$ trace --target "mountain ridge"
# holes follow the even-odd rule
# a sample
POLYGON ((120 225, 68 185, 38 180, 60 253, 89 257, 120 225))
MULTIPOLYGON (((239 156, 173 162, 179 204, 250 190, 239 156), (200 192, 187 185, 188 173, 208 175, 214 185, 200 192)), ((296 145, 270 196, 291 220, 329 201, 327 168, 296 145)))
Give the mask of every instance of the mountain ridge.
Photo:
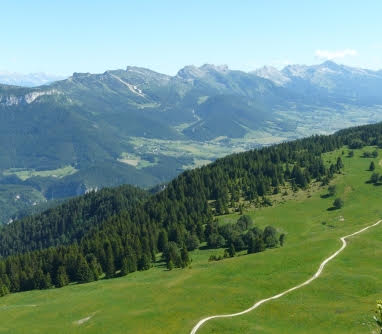
MULTIPOLYGON (((380 72, 352 69, 330 62, 311 67, 297 65, 287 67, 282 71, 272 68, 263 68, 263 73, 244 72, 230 69, 225 65, 186 66, 175 75, 171 76, 140 67, 129 66, 121 70, 112 70, 97 74, 75 73, 69 78, 34 88, 0 85, 0 183, 10 189, 12 185, 31 187, 48 199, 74 196, 93 188, 129 183, 139 186, 148 187, 168 181, 183 170, 203 165, 227 154, 319 133, 330 133, 347 126, 382 121, 382 94, 380 90, 382 79, 380 72)), ((4 192, 5 204, 12 205, 11 192, 4 192)))

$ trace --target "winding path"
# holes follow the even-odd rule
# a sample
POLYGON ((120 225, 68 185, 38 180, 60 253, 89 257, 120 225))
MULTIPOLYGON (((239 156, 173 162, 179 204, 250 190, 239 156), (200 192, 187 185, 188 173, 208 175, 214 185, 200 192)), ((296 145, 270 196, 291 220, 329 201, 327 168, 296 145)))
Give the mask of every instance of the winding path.
POLYGON ((274 296, 261 300, 256 303, 251 307, 243 311, 237 313, 221 315, 216 315, 207 317, 199 321, 192 330, 189 334, 195 334, 200 328, 204 324, 208 321, 213 319, 220 318, 227 318, 239 316, 248 313, 257 308, 261 305, 271 300, 277 299, 291 292, 309 284, 321 275, 322 272, 327 263, 329 262, 339 254, 346 248, 347 244, 346 239, 361 233, 371 228, 380 224, 382 220, 379 221, 360 230, 349 235, 339 238, 342 242, 342 247, 329 257, 324 260, 321 264, 318 270, 311 278, 304 282, 278 294, 274 296))

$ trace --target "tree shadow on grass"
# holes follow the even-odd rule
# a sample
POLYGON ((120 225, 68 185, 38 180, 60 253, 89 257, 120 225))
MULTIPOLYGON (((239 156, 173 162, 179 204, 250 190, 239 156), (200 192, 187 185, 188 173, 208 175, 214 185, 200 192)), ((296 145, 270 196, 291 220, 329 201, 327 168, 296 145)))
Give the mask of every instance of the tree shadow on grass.
POLYGON ((373 183, 371 180, 368 180, 364 182, 367 184, 372 184, 374 186, 379 187, 377 186, 382 186, 382 182, 373 183))

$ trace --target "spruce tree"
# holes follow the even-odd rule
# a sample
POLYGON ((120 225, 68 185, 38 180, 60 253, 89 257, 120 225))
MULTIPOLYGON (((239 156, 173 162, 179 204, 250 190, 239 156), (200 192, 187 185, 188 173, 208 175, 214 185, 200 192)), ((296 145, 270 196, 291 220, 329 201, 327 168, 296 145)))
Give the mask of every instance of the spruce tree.
POLYGON ((50 279, 50 275, 44 274, 41 268, 40 268, 36 270, 33 276, 33 284, 35 289, 46 289, 50 287, 51 285, 50 279))
POLYGON ((271 226, 267 226, 264 230, 263 236, 263 240, 266 245, 266 247, 270 248, 275 247, 278 245, 277 232, 275 228, 271 226))
POLYGON ((254 251, 254 253, 256 253, 264 251, 266 249, 266 245, 263 240, 263 238, 259 237, 258 236, 255 240, 253 249, 254 251))
POLYGON ((166 247, 167 247, 168 243, 168 236, 166 230, 162 230, 159 232, 158 239, 158 244, 157 246, 159 251, 162 252, 163 252, 166 247))
POLYGON ((190 263, 189 253, 188 252, 186 247, 184 246, 181 250, 181 265, 183 268, 189 265, 190 263))
POLYGON ((90 282, 94 280, 94 275, 89 266, 87 262, 83 256, 80 256, 80 258, 78 262, 77 272, 76 274, 76 278, 79 283, 83 283, 90 282))
POLYGON ((151 257, 146 254, 143 254, 139 260, 138 263, 138 270, 142 271, 150 269, 151 265, 150 258, 151 257))
POLYGON ((55 281, 55 286, 59 288, 64 286, 68 285, 69 281, 69 279, 66 270, 64 266, 60 266, 57 270, 55 281))
POLYGON ((337 170, 337 172, 341 172, 339 171, 344 167, 341 157, 338 157, 337 160, 336 164, 337 170))
POLYGON ((174 266, 173 262, 172 261, 171 259, 167 264, 168 265, 166 265, 168 270, 170 271, 173 270, 174 266))
POLYGON ((49 272, 44 276, 43 289, 48 289, 52 287, 52 282, 50 273, 49 272))
POLYGON ((102 274, 102 270, 101 266, 98 261, 95 255, 91 253, 86 256, 86 260, 93 275, 94 280, 98 280, 100 275, 102 274))
POLYGON ((137 259, 135 254, 131 254, 127 256, 127 260, 128 272, 131 273, 137 271, 137 259))
POLYGON ((187 249, 190 251, 194 250, 198 248, 200 243, 199 239, 196 234, 189 234, 189 235, 186 240, 187 249))
POLYGON ((231 243, 229 247, 228 252, 230 257, 234 257, 236 253, 235 248, 233 243, 231 243))
POLYGON ((4 284, 2 280, 0 278, 0 297, 4 296, 9 293, 8 287, 4 284))
POLYGON ((115 272, 115 269, 114 258, 110 243, 107 243, 105 253, 105 261, 106 267, 105 274, 106 278, 110 278, 114 276, 115 272))
POLYGON ((127 258, 123 258, 122 260, 122 264, 120 274, 120 276, 126 276, 129 272, 129 270, 127 258))

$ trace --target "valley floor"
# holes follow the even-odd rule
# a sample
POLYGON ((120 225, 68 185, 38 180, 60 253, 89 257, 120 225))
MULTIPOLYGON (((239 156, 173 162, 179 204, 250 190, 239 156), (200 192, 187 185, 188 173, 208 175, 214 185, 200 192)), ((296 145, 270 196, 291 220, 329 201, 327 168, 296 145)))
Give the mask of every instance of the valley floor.
MULTIPOLYGON (((372 159, 361 157, 361 150, 356 150, 353 158, 346 157, 347 149, 342 156, 342 150, 328 154, 325 159, 336 159, 340 154, 345 164, 344 174, 336 177, 338 195, 344 199, 345 205, 341 210, 330 210, 334 197, 322 198, 325 190, 306 192, 305 196, 296 193, 296 198, 272 207, 257 209, 249 212, 258 227, 274 226, 287 235, 284 247, 267 250, 261 253, 237 257, 215 262, 208 262, 209 256, 223 250, 197 250, 192 253, 193 262, 190 268, 167 271, 158 266, 146 272, 138 272, 119 279, 105 280, 82 285, 72 285, 64 288, 13 294, 0 299, 0 333, 87 333, 164 333, 188 334, 199 320, 211 314, 222 314, 239 312, 251 306, 255 301, 275 295, 306 280, 315 273, 321 262, 341 246, 340 237, 350 234, 379 220, 382 216, 381 193, 382 187, 365 183, 372 175, 367 169, 372 159)), ((371 333, 375 330, 373 315, 376 300, 381 298, 382 268, 379 264, 382 253, 382 224, 349 239, 345 250, 328 264, 320 277, 309 285, 268 303, 240 317, 211 320, 198 330, 198 334, 227 333, 371 333)), ((235 214, 220 217, 221 222, 234 219, 235 214)), ((382 172, 382 167, 376 162, 377 171, 382 172)))

